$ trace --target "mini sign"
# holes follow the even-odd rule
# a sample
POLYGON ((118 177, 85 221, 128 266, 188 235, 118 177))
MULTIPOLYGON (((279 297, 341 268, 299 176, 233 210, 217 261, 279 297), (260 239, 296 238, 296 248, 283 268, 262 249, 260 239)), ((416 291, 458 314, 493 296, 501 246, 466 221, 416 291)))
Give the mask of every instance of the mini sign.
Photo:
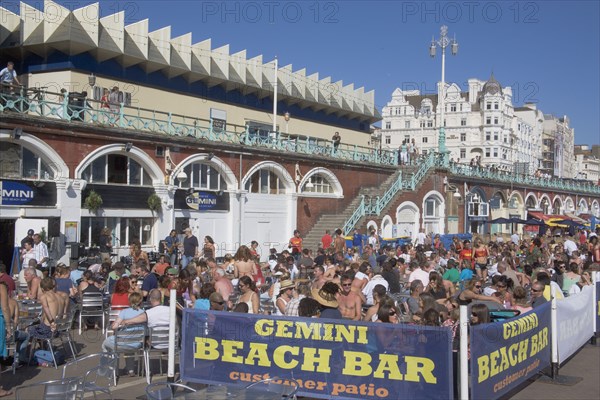
POLYGON ((35 191, 27 185, 20 183, 9 181, 0 181, 0 205, 14 205, 18 206, 27 204, 32 202, 35 196, 35 191))
POLYGON ((198 191, 188 192, 184 190, 177 190, 175 197, 175 207, 178 209, 189 209, 201 211, 229 211, 229 197, 228 193, 207 191, 198 191))

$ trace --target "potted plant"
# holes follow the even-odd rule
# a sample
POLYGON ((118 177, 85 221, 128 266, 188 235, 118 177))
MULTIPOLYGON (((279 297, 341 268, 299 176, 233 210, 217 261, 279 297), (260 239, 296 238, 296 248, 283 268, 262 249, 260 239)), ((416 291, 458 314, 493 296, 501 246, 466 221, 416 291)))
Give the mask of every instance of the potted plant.
POLYGON ((85 197, 84 203, 84 207, 88 209, 91 212, 95 214, 100 207, 102 206, 103 202, 102 198, 98 193, 93 190, 91 190, 86 198, 85 197))
POLYGON ((159 196, 154 193, 148 197, 147 203, 149 208, 153 213, 162 211, 162 201, 159 196))

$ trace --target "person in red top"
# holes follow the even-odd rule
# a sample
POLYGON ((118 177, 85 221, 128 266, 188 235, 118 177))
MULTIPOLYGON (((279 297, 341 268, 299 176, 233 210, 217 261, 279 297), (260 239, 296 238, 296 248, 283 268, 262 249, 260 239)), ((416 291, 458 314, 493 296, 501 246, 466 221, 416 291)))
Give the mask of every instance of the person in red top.
POLYGON ((121 277, 115 284, 114 292, 111 298, 111 307, 122 306, 129 307, 129 295, 131 290, 130 277, 121 277))
POLYGON ((585 232, 582 228, 580 231, 579 239, 580 245, 585 245, 587 241, 587 237, 585 232))
POLYGON ((467 260, 472 264, 473 260, 473 253, 471 248, 471 244, 469 240, 465 240, 463 243, 463 248, 460 252, 459 254, 459 258, 462 264, 462 261, 467 260))
POLYGON ((288 248, 292 249, 291 250, 291 253, 294 258, 298 259, 302 251, 302 239, 300 236, 300 231, 298 230, 294 230, 294 235, 289 241, 288 248))
POLYGON ((4 282, 6 284, 8 291, 8 297, 12 297, 16 289, 16 285, 12 277, 6 273, 7 269, 6 265, 1 262, 0 263, 0 282, 4 282))
POLYGON ((321 247, 326 250, 330 248, 332 244, 333 240, 333 239, 330 234, 330 230, 326 230, 325 234, 321 239, 321 247))
POLYGON ((164 254, 159 257, 159 261, 154 265, 152 272, 153 272, 160 276, 164 275, 165 271, 169 268, 170 268, 170 264, 166 261, 166 257, 164 254))

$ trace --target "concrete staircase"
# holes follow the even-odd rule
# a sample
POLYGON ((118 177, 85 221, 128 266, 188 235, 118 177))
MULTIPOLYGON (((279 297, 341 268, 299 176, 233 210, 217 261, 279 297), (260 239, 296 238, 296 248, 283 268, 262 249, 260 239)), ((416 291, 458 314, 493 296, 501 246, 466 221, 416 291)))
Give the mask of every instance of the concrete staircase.
POLYGON ((346 222, 352 215, 359 205, 363 196, 375 198, 384 194, 387 189, 398 177, 401 170, 404 177, 408 174, 410 178, 411 172, 406 166, 402 170, 399 169, 389 177, 378 187, 361 188, 358 195, 353 199, 343 212, 324 214, 320 217, 310 231, 303 239, 303 247, 315 250, 319 247, 320 241, 328 228, 333 236, 335 230, 343 227, 346 222))

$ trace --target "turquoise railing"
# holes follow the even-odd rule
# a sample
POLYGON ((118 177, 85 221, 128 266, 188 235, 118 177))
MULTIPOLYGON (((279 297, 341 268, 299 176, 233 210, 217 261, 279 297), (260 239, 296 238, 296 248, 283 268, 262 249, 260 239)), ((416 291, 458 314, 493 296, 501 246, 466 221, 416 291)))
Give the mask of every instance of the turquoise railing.
POLYGON ((548 179, 527 175, 497 171, 460 164, 451 164, 447 167, 452 175, 478 179, 483 179, 488 181, 492 181, 510 183, 519 186, 537 187, 545 190, 552 189, 570 192, 594 194, 600 194, 600 186, 596 185, 591 182, 575 182, 564 179, 548 179))
POLYGON ((363 196, 361 203, 357 208, 352 215, 344 225, 344 233, 349 233, 360 219, 366 215, 379 215, 382 211, 394 198, 399 191, 404 190, 415 190, 419 183, 426 175, 431 167, 444 167, 447 163, 447 155, 430 152, 419 160, 419 167, 411 177, 405 180, 401 170, 397 178, 382 196, 377 196, 366 201, 363 196))
POLYGON ((443 168, 448 169, 451 175, 490 181, 502 182, 544 189, 553 189, 571 192, 595 194, 600 194, 600 186, 589 182, 575 182, 562 179, 546 179, 533 176, 502 172, 465 165, 450 163, 448 157, 448 153, 436 153, 430 152, 419 160, 419 168, 407 180, 400 174, 398 178, 383 195, 365 201, 364 196, 359 206, 344 226, 344 233, 350 232, 361 218, 367 215, 375 215, 379 216, 382 211, 393 199, 398 192, 402 190, 414 191, 427 174, 431 168, 443 168))
POLYGON ((357 208, 346 223, 345 224, 343 228, 343 230, 344 234, 348 234, 354 227, 359 220, 365 215, 365 199, 363 195, 357 208))
POLYGON ((239 144, 301 154, 325 156, 331 158, 356 162, 366 162, 383 165, 397 165, 397 151, 383 150, 353 145, 341 144, 335 149, 329 140, 321 138, 284 134, 280 132, 272 132, 268 134, 249 132, 247 126, 228 124, 226 130, 214 127, 212 121, 173 113, 128 106, 121 103, 113 109, 103 108, 100 102, 88 99, 77 107, 68 102, 69 94, 50 93, 37 90, 11 94, 3 87, 4 92, 0 94, 0 112, 7 111, 99 126, 152 132, 172 136, 189 137, 223 143, 239 144))

